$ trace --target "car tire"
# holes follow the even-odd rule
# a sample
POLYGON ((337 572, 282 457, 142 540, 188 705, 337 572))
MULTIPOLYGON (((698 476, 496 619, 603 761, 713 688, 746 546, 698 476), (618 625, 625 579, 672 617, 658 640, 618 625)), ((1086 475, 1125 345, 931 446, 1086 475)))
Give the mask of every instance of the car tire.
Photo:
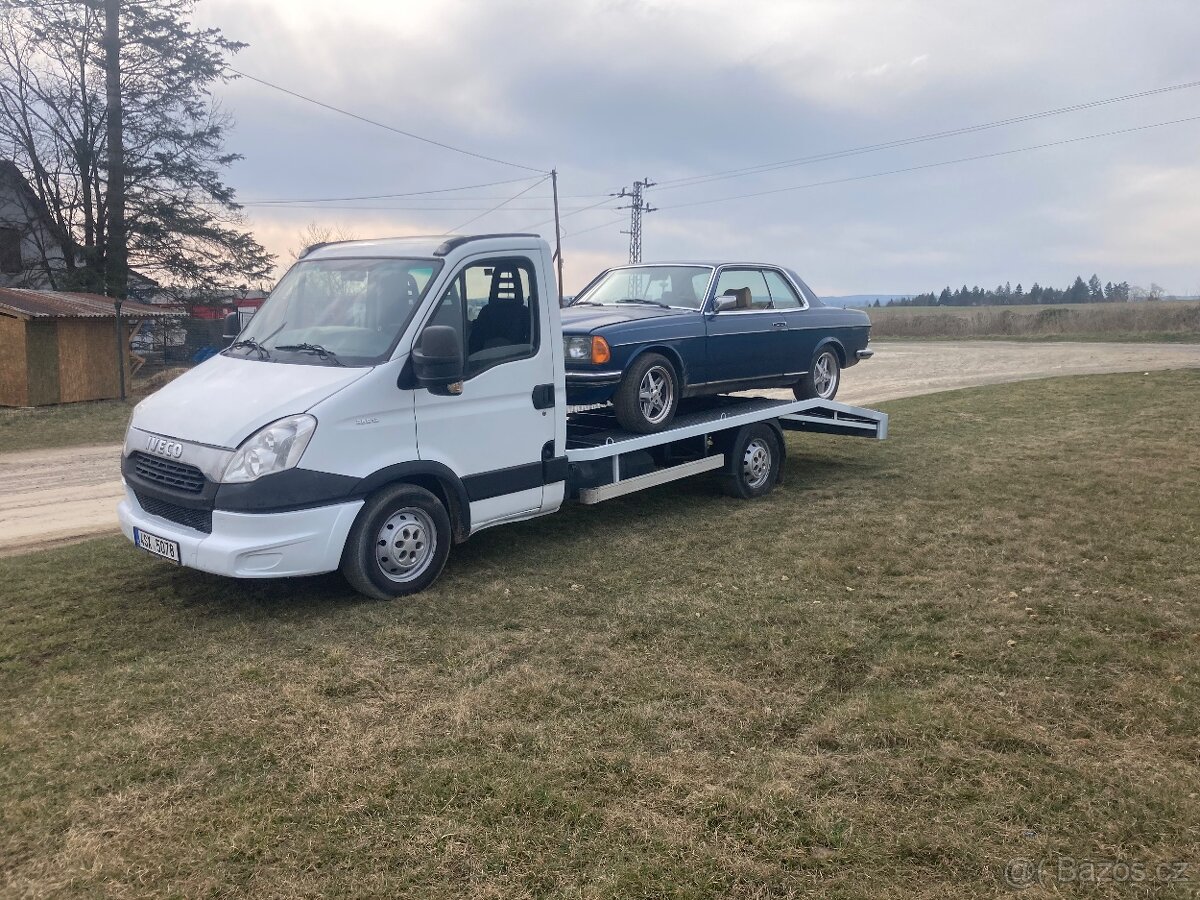
POLYGON ((755 499, 770 493, 778 482, 783 456, 778 434, 771 426, 760 422, 740 428, 727 450, 726 470, 722 478, 722 489, 727 495, 743 499, 755 499))
POLYGON ((834 399, 840 386, 842 368, 837 351, 831 345, 820 349, 814 357, 808 371, 793 387, 794 396, 799 400, 814 399, 830 400, 834 399))
POLYGON ((355 590, 374 599, 389 600, 418 593, 430 585, 440 574, 447 560, 452 540, 452 530, 449 514, 439 498, 426 489, 411 484, 395 484, 380 489, 367 500, 350 531, 342 556, 341 573, 355 590))
POLYGON ((670 361, 660 354, 646 353, 636 358, 623 377, 613 401, 616 416, 623 429, 639 433, 654 433, 667 427, 673 419, 677 409, 681 393, 679 379, 670 361))

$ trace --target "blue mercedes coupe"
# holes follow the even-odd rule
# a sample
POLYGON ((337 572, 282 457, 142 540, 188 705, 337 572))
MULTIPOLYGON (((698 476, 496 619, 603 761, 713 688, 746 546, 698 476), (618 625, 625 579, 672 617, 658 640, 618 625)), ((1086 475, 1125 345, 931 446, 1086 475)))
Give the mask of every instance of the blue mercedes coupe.
POLYGON ((561 310, 568 405, 611 404, 625 429, 648 434, 668 426, 683 398, 770 387, 791 387, 798 399, 835 397, 843 369, 873 355, 868 347, 870 322, 865 312, 825 306, 794 272, 779 266, 737 262, 645 264, 616 267, 603 272, 561 310))

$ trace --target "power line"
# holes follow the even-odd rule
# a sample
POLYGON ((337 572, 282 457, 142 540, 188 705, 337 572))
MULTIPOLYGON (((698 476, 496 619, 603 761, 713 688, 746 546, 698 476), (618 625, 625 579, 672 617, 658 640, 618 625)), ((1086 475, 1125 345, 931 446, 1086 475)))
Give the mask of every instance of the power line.
MULTIPOLYGON (((328 205, 323 204, 317 205, 296 204, 280 205, 240 204, 244 206, 277 210, 329 210, 371 212, 384 211, 466 212, 486 211, 496 207, 466 206, 396 206, 392 205, 382 206, 328 205)), ((518 207, 509 207, 509 211, 542 212, 551 210, 553 206, 522 206, 518 207)), ((567 214, 583 211, 576 209, 567 214)), ((494 200, 502 198, 486 198, 494 200)))
POLYGON ((325 109, 421 142, 471 157, 523 170, 545 174, 545 170, 516 163, 464 149, 401 129, 315 99, 255 76, 251 75, 229 66, 230 72, 262 85, 325 109))
MULTIPOLYGON (((412 197, 455 192, 479 188, 519 183, 532 180, 541 176, 526 176, 524 177, 455 187, 398 193, 322 198, 298 198, 264 199, 248 201, 242 205, 273 205, 278 204, 339 202, 412 197)), ((501 198, 471 198, 475 199, 503 199, 501 198)))
POLYGON ((564 238, 576 236, 616 225, 626 221, 625 217, 623 216, 604 223, 584 229, 568 233, 563 235, 564 238))
MULTIPOLYGON (((564 213, 559 217, 562 219, 588 211, 610 202, 613 198, 613 194, 605 194, 602 200, 584 207, 574 209, 564 213)), ((530 231, 550 223, 555 220, 551 218, 517 230, 530 231)))
POLYGON ((701 200, 661 207, 664 210, 685 208, 801 190, 816 187, 846 183, 923 170, 973 161, 995 158, 1091 140, 1195 121, 1200 121, 1200 115, 1066 139, 1057 141, 1000 151, 873 173, 723 197, 701 200))
POLYGON ((530 185, 511 197, 492 207, 484 211, 459 225, 449 229, 442 234, 448 235, 459 231, 469 225, 506 205, 510 202, 517 199, 529 191, 535 188, 549 180, 550 176, 549 174, 535 183, 530 185))
POLYGON ((1089 101, 1044 111, 1016 116, 990 122, 837 151, 833 151, 776 162, 706 174, 666 180, 660 183, 660 189, 667 190, 689 187, 713 181, 723 180, 837 159, 988 130, 1049 117, 1196 87, 1200 85, 1199 80, 1104 99, 1089 101))

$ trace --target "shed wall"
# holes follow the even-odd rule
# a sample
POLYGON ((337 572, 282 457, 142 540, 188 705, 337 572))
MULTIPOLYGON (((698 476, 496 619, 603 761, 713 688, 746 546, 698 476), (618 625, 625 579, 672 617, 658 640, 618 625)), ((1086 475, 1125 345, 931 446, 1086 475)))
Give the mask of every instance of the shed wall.
POLYGON ((28 382, 25 325, 24 320, 9 316, 0 316, 0 405, 9 406, 28 406, 28 382))
POLYGON ((116 398, 119 394, 118 370, 116 365, 115 324, 112 319, 64 319, 58 319, 58 378, 60 386, 59 402, 70 402, 116 398))
POLYGON ((56 324, 54 320, 33 319, 26 323, 27 370, 28 384, 28 405, 37 406, 60 403, 59 354, 56 324))

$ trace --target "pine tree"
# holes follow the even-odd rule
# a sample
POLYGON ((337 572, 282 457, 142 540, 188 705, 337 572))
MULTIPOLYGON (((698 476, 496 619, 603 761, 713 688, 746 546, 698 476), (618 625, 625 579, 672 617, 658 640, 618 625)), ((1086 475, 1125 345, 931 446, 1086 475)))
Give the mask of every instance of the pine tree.
MULTIPOLYGON (((245 46, 225 38, 219 29, 195 27, 189 20, 195 0, 147 0, 121 4, 123 125, 125 152, 125 201, 129 266, 179 289, 217 289, 251 283, 268 275, 273 259, 242 227, 241 208, 220 173, 240 157, 223 148, 230 120, 214 105, 211 86, 229 78, 226 59, 245 46)), ((11 148, 16 164, 51 217, 56 247, 43 249, 44 274, 53 287, 101 290, 109 242, 105 219, 110 193, 107 177, 106 119, 102 3, 31 3, 3 0, 0 21, 0 147, 11 148), (49 263, 52 255, 65 259, 65 273, 49 263)))
POLYGON ((1105 297, 1097 274, 1093 274, 1088 282, 1088 286, 1090 297, 1093 301, 1102 301, 1105 297))

